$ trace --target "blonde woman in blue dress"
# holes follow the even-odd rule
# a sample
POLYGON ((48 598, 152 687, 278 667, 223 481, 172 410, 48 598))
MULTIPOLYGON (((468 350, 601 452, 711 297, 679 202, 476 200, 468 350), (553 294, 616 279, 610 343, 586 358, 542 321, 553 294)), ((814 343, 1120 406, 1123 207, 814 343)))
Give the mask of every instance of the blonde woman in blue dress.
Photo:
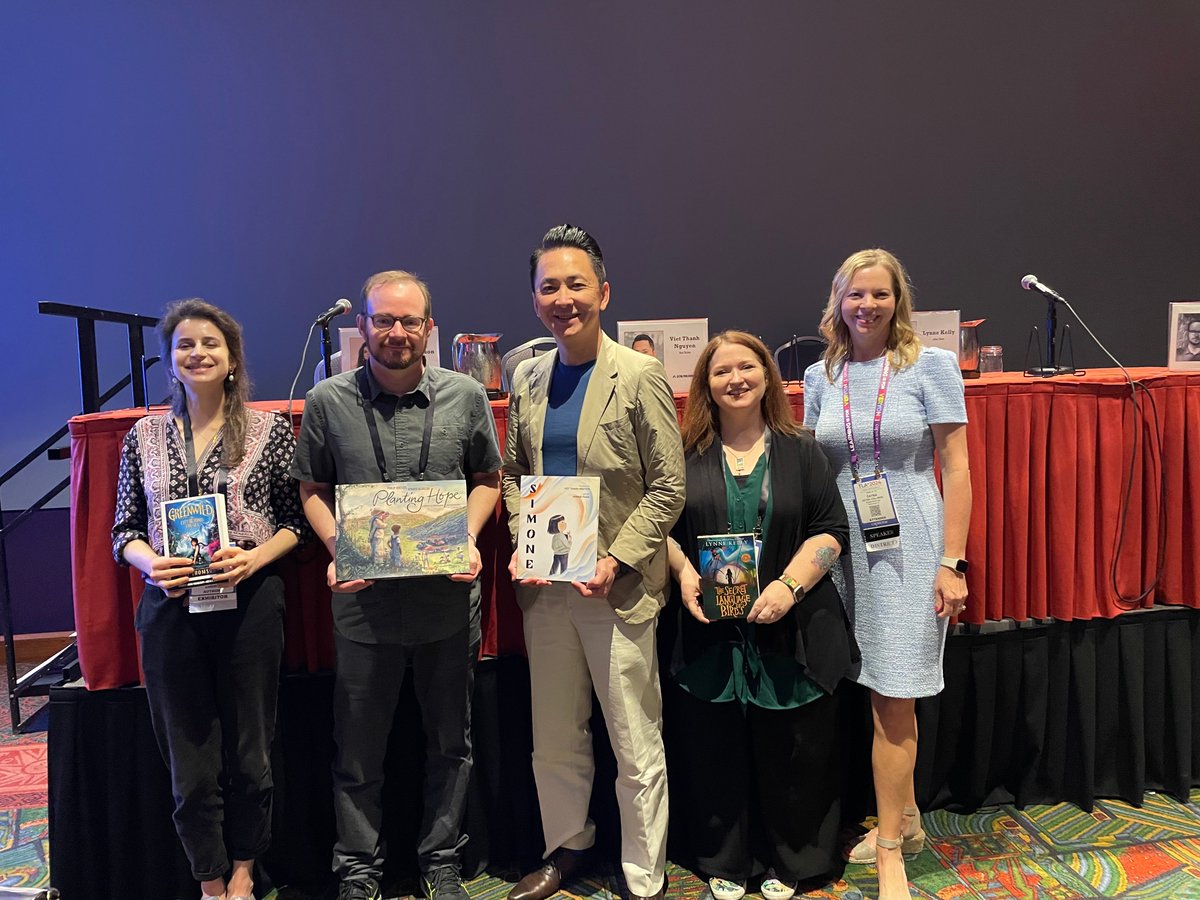
POLYGON ((805 372, 805 419, 830 458, 850 520, 850 551, 831 572, 841 592, 863 660, 856 680, 870 690, 874 727, 872 763, 879 822, 850 853, 850 862, 877 864, 881 900, 910 897, 902 853, 918 853, 925 841, 913 785, 917 743, 915 698, 935 695, 943 689, 942 659, 948 620, 965 609, 967 596, 965 555, 971 505, 964 391, 955 353, 922 346, 911 325, 912 288, 901 262, 885 249, 855 252, 836 273, 820 329, 828 344, 824 357, 805 372), (935 450, 943 481, 940 495, 934 476, 935 450), (895 515, 886 514, 889 499, 895 515))

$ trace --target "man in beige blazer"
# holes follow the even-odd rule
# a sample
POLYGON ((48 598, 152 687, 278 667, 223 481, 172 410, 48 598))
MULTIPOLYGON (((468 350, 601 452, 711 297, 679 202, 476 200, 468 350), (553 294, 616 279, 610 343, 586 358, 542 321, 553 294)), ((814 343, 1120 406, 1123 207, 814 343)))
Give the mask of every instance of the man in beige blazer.
POLYGON ((587 815, 594 773, 589 721, 593 686, 600 702, 618 766, 616 789, 622 832, 622 867, 631 894, 638 899, 663 895, 667 817, 667 783, 661 733, 661 701, 655 645, 656 618, 664 603, 668 574, 665 539, 684 505, 684 462, 674 400, 661 363, 618 344, 601 332, 600 314, 608 305, 610 292, 600 248, 590 235, 573 225, 552 227, 530 258, 535 312, 557 342, 557 351, 523 362, 513 375, 502 487, 515 539, 521 475, 531 474, 599 476, 599 561, 589 582, 516 581, 530 666, 533 719, 533 764, 546 842, 545 864, 521 880, 509 894, 510 900, 543 900, 584 868, 596 829, 587 815))

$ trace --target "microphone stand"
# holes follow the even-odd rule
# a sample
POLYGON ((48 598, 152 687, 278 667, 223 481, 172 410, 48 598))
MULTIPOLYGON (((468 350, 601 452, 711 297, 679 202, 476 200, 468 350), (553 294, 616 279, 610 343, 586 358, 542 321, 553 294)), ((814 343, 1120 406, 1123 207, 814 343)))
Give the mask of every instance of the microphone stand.
POLYGON ((320 321, 321 333, 321 345, 322 357, 324 364, 324 378, 332 377, 331 364, 331 359, 332 355, 329 319, 323 319, 320 321))
POLYGON ((1046 296, 1047 305, 1046 328, 1046 346, 1047 356, 1045 366, 1036 366, 1026 369, 1025 375, 1035 377, 1053 377, 1064 374, 1071 374, 1075 371, 1073 366, 1064 366, 1059 364, 1058 349, 1056 345, 1057 325, 1057 301, 1052 297, 1046 296))

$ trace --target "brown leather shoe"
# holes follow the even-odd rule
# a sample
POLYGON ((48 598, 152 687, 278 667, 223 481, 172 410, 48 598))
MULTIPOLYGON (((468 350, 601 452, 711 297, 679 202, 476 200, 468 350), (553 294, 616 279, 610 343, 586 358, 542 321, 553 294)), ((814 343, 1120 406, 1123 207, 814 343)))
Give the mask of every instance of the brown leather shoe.
POLYGON ((508 894, 508 900, 545 900, 557 892, 562 883, 584 870, 586 858, 589 854, 587 850, 579 851, 560 848, 551 855, 540 868, 528 874, 517 883, 508 894))

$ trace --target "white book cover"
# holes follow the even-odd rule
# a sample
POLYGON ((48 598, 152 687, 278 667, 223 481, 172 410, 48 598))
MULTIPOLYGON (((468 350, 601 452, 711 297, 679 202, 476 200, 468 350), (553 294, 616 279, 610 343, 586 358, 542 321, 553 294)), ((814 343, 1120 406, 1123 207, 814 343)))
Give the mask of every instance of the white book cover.
POLYGON ((601 479, 589 476, 522 476, 517 555, 517 578, 534 578, 565 582, 590 580, 595 574, 598 551, 598 509, 601 479))

